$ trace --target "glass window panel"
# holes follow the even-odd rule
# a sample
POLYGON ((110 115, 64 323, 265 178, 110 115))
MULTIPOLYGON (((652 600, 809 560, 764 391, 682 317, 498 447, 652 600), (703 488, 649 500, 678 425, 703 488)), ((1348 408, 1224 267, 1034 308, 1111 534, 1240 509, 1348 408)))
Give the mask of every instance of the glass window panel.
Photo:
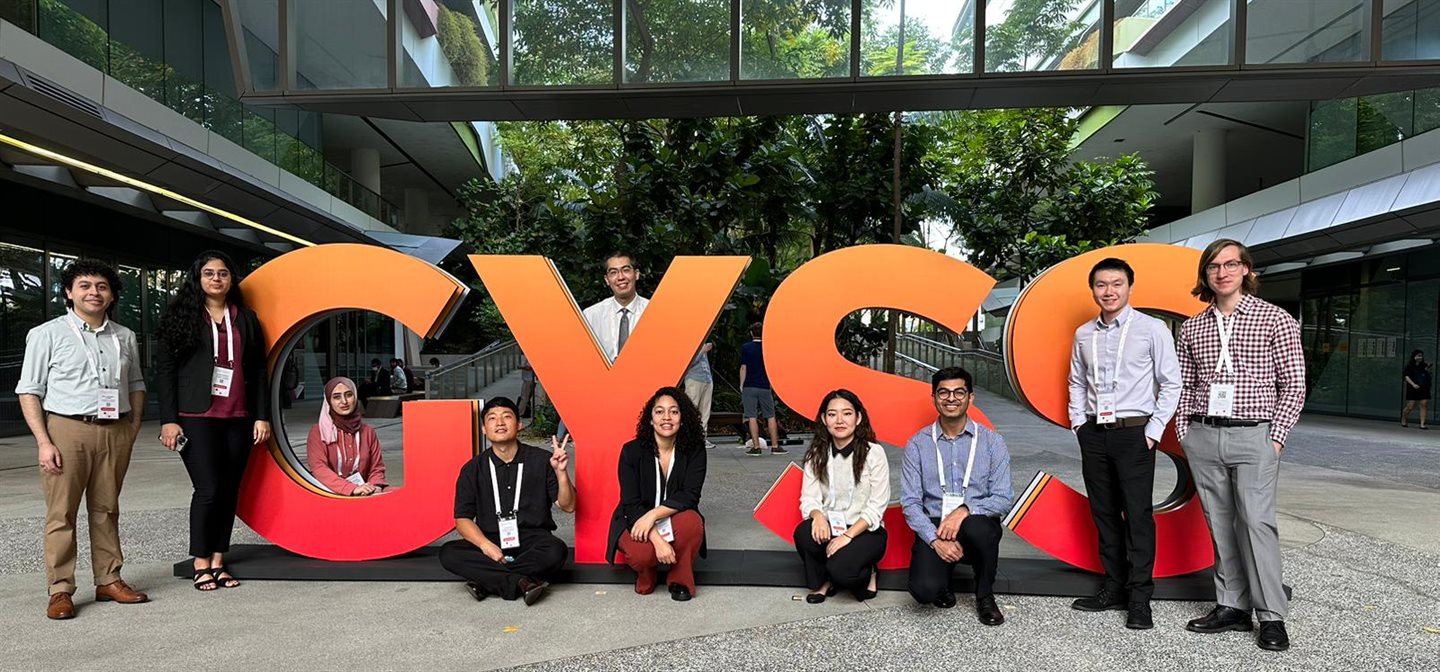
POLYGON ((418 25, 408 11, 401 14, 403 59, 399 85, 406 87, 474 87, 495 86, 499 84, 498 41, 498 17, 493 0, 483 2, 465 2, 452 7, 436 2, 436 17, 425 16, 418 25))
POLYGON ((1312 103, 1307 141, 1307 170, 1312 171, 1331 165, 1355 156, 1358 120, 1356 99, 1345 99, 1312 103))
POLYGON ((298 89, 383 88, 388 87, 386 38, 388 31, 386 0, 307 0, 289 3, 291 42, 296 46, 292 63, 295 70, 294 86, 298 89))
POLYGON ((0 19, 10 22, 30 32, 36 31, 34 5, 33 0, 0 0, 0 19))
POLYGON ((1400 141, 1411 135, 1413 130, 1414 98, 1412 91, 1363 97, 1357 101, 1357 154, 1362 154, 1400 141))
POLYGON ((1246 61, 1250 64, 1285 64, 1319 62, 1349 62, 1369 60, 1368 0, 1269 0, 1265 2, 1249 2, 1247 14, 1246 61))
POLYGON ((122 324, 138 333, 142 330, 143 314, 142 296, 143 273, 140 268, 125 266, 120 266, 118 270, 122 287, 115 313, 115 319, 122 324))
POLYGON ((1348 414, 1392 417, 1400 407, 1402 398, 1401 373, 1404 367, 1407 353, 1403 351, 1406 320, 1406 293, 1404 283, 1361 287, 1352 312, 1348 414))
POLYGON ((111 60, 109 73, 119 81, 158 101, 164 101, 164 80, 165 74, 164 57, 162 0, 128 0, 122 4, 116 3, 115 11, 110 13, 111 60))
MULTIPOLYGON (((1440 355, 1437 351, 1437 330, 1440 330, 1440 278, 1408 283, 1407 291, 1406 332, 1403 352, 1407 358, 1412 351, 1418 349, 1422 351, 1427 362, 1434 363, 1440 359, 1440 355)), ((1436 415, 1436 405, 1432 402, 1428 410, 1432 421, 1436 415)), ((1432 399, 1435 395, 1436 376, 1432 375, 1432 399)))
MULTIPOLYGON (((45 285, 44 253, 40 250, 0 242, 0 388, 11 394, 18 382, 28 330, 45 321, 47 296, 45 285)), ((22 432, 26 426, 16 404, 2 404, 0 408, 0 431, 7 435, 22 432)))
POLYGON ((861 74, 868 76, 972 73, 973 69, 974 4, 968 2, 959 4, 949 0, 910 0, 874 6, 862 19, 861 74), (902 31, 904 42, 901 46, 902 31))
POLYGON ((77 259, 77 257, 63 254, 49 253, 48 257, 51 274, 49 316, 57 316, 67 312, 65 293, 61 281, 61 275, 66 268, 77 259))
POLYGON ((1308 393, 1305 408, 1313 411, 1346 412, 1348 361, 1350 353, 1349 326, 1351 294, 1306 299, 1302 305, 1302 343, 1305 356, 1308 393))
POLYGON ((1407 60, 1440 59, 1440 0, 1384 0, 1382 31, 1382 57, 1386 60, 1407 60))
POLYGON ((849 77, 850 68, 850 28, 851 16, 849 0, 742 0, 741 35, 741 79, 771 79, 849 77))
POLYGON ((243 109, 243 146, 251 152, 271 163, 276 163, 276 136, 278 132, 274 122, 276 110, 272 108, 257 107, 246 105, 243 109))
POLYGON ((626 50, 625 76, 626 82, 675 82, 729 80, 729 0, 625 0, 623 12, 626 50))
POLYGON ((986 72, 1007 72, 1092 69, 1098 66, 1099 26, 1101 3, 1097 0, 986 0, 986 72))
POLYGON ((1440 89, 1423 89, 1415 92, 1415 110, 1414 131, 1417 135, 1440 127, 1440 89))
POLYGON ((1213 65, 1226 65, 1232 62, 1233 25, 1231 0, 1205 0, 1201 3, 1183 0, 1143 0, 1137 3, 1117 2, 1113 38, 1114 68, 1213 65))
MULTIPOLYGON (((279 13, 278 0, 235 0, 243 32, 251 86, 257 91, 271 91, 279 89, 278 56, 279 41, 278 32, 279 13)), ((211 40, 206 49, 218 46, 228 48, 228 40, 215 46, 211 40)), ((207 8, 207 23, 211 13, 207 8)))
POLYGON ((524 85, 609 84, 613 82, 613 4, 611 0, 514 0, 513 14, 512 78, 513 84, 524 85))
MULTIPOLYGON (((204 79, 204 25, 204 7, 214 3, 194 0, 179 2, 171 0, 163 2, 163 40, 164 58, 174 73, 198 83, 204 79)), ((217 38, 224 40, 223 32, 217 38)), ((224 61, 228 69, 229 58, 224 61)))
POLYGON ((109 43, 105 0, 47 0, 39 3, 38 35, 47 42, 61 49, 97 70, 107 71, 109 63, 109 43))

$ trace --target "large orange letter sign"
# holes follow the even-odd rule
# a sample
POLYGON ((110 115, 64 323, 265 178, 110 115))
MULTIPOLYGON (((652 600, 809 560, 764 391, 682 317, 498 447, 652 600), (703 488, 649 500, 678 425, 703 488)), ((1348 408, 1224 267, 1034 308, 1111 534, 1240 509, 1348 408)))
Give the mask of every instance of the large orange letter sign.
MULTIPOLYGON (((995 284, 993 278, 966 263, 927 249, 896 245, 868 245, 833 251, 806 263, 790 275, 774 295, 766 311, 763 339, 767 370, 776 394, 790 407, 807 417, 829 390, 844 387, 855 391, 865 402, 879 440, 903 447, 913 433, 936 417, 927 383, 877 371, 847 360, 836 350, 835 327, 849 314, 864 308, 891 308, 922 316, 959 334, 995 284)), ((800 471, 790 469, 776 489, 776 499, 791 509, 781 517, 765 517, 766 526, 787 541, 801 517, 798 507, 800 471), (777 494, 794 490, 795 499, 777 494)), ((886 528, 891 531, 882 568, 907 567, 913 537, 895 505, 886 514, 886 528)), ((971 407, 975 418, 987 426, 991 425, 979 408, 971 407)))
POLYGON ((569 429, 576 438, 576 485, 580 492, 576 511, 575 556, 576 562, 603 563, 610 516, 618 500, 617 465, 620 445, 634 438, 636 423, 645 401, 660 387, 678 384, 749 262, 746 257, 676 257, 614 364, 608 362, 553 263, 541 256, 474 256, 470 259, 569 429))
MULTIPOLYGON (((1093 264, 1106 257, 1122 257, 1135 269, 1137 277, 1131 296, 1132 307, 1158 310, 1177 315, 1192 315, 1204 307, 1188 293, 1199 256, 1197 249, 1157 244, 1132 244, 1093 251, 1065 261, 1046 271, 1024 290, 1013 307, 1006 328, 1006 357, 1015 391, 1032 411, 1058 425, 1068 427, 1068 370, 1075 328, 1098 315, 1088 287, 1088 274, 1093 264)), ((1045 472, 1039 472, 1019 498, 1006 523, 1010 528, 1037 548, 1069 564, 1095 572, 1103 571, 1099 561, 1097 535, 1086 497, 1045 472)), ((1204 569, 1214 564, 1210 535, 1171 424, 1159 448, 1176 457, 1181 469, 1180 488, 1156 510, 1156 577, 1179 576, 1204 569)))
MULTIPOLYGON (((355 498, 335 496, 307 482, 288 461, 274 440, 267 450, 251 453, 240 497, 238 516, 260 535, 291 552, 328 560, 365 560, 404 554, 429 543, 453 530, 454 479, 461 466, 473 456, 473 403, 462 401, 409 402, 404 412, 404 485, 382 496, 355 498)), ((273 370, 282 345, 318 318, 343 309, 373 310, 390 316, 428 338, 440 329, 468 290, 464 284, 430 264, 385 248, 347 243, 303 248, 268 262, 242 283, 248 304, 259 316, 273 370)))

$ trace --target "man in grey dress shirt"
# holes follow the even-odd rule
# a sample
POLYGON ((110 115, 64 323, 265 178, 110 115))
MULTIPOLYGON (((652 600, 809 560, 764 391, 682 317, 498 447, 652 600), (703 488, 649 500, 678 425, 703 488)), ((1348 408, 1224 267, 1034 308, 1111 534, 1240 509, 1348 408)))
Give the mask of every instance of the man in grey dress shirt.
POLYGON ((916 534, 909 572, 909 591, 917 602, 948 609, 957 603, 950 586, 953 567, 962 562, 973 567, 977 616, 982 624, 994 626, 1005 622, 993 594, 1002 530, 1000 520, 1011 508, 1013 492, 1008 451, 1000 435, 967 417, 974 390, 971 375, 959 367, 941 369, 932 376, 932 400, 939 415, 937 421, 919 430, 906 444, 902 461, 901 504, 907 523, 916 534))
POLYGON ((1099 540, 1099 553, 1107 579, 1098 594, 1073 601, 1073 609, 1092 612, 1126 609, 1128 629, 1152 629, 1151 603, 1156 534, 1153 512, 1154 449, 1177 408, 1182 387, 1179 365, 1171 332, 1165 323, 1128 306, 1135 273, 1126 261, 1107 257, 1096 264, 1088 275, 1093 297, 1100 310, 1099 318, 1082 323, 1076 330, 1070 366, 1068 415, 1081 449, 1082 471, 1099 540))
POLYGON ((119 278, 112 267, 83 258, 61 273, 68 312, 30 330, 16 391, 25 420, 37 443, 41 483, 47 503, 43 539, 49 598, 46 613, 51 620, 74 618, 75 566, 77 551, 75 525, 81 498, 86 499, 96 600, 138 604, 149 598, 131 588, 119 577, 123 561, 118 531, 118 500, 143 412, 145 388, 135 333, 109 319, 120 290, 119 278))

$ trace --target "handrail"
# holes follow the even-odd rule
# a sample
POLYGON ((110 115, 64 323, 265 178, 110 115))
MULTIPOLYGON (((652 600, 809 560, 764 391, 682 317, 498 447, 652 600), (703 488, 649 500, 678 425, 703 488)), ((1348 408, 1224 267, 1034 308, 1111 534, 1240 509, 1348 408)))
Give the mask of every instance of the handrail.
POLYGON ((493 343, 460 361, 432 370, 425 380, 426 399, 474 399, 479 393, 519 367, 522 353, 515 339, 493 343))

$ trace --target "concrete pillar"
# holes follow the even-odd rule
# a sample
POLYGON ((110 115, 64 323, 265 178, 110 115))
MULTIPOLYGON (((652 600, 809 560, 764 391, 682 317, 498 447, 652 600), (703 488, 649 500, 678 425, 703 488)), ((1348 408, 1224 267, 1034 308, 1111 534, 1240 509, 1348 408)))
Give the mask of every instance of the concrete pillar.
POLYGON ((1196 133, 1193 140, 1192 187, 1192 214, 1226 203, 1226 131, 1222 129, 1206 129, 1196 133))
POLYGON ((422 189, 414 188, 405 188, 404 193, 404 221, 407 233, 430 235, 438 233, 432 229, 428 204, 428 192, 422 189))
POLYGON ((381 193, 380 162, 378 149, 370 148, 356 148, 351 150, 351 175, 357 182, 378 194, 381 193))

